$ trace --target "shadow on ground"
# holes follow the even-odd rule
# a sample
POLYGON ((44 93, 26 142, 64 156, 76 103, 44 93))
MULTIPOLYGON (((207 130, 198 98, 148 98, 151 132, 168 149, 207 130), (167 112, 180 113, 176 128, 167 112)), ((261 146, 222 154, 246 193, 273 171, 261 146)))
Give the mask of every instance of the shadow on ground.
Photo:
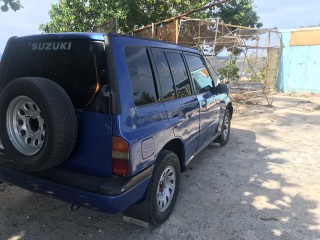
POLYGON ((82 208, 76 212, 71 212, 68 204, 52 199, 25 191, 15 187, 6 186, 4 190, 0 192, 0 239, 222 239, 250 239, 320 239, 319 224, 313 211, 317 206, 317 202, 303 197, 296 191, 299 186, 290 182, 280 174, 275 173, 274 168, 281 168, 288 160, 277 156, 286 151, 285 149, 267 147, 257 142, 255 133, 252 131, 233 128, 229 144, 224 147, 209 146, 197 156, 186 172, 182 174, 180 194, 174 211, 169 220, 159 227, 142 228, 122 221, 122 215, 108 215, 82 208))

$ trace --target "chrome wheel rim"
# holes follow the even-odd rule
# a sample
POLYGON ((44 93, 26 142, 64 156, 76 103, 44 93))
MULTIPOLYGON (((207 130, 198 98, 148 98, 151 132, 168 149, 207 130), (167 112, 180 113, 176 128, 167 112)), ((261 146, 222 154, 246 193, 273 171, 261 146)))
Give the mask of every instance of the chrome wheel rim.
POLYGON ((6 114, 6 125, 8 134, 11 141, 15 148, 21 153, 25 155, 30 156, 35 154, 40 151, 45 141, 45 123, 43 115, 40 108, 38 106, 32 99, 26 96, 18 96, 11 101, 8 107, 6 114))
POLYGON ((156 201, 157 199, 157 205, 159 212, 164 212, 170 205, 174 195, 176 182, 176 175, 175 170, 172 166, 168 166, 163 172, 158 183, 157 194, 156 201))
POLYGON ((228 116, 225 116, 223 130, 223 138, 226 139, 227 139, 229 132, 229 120, 228 116))

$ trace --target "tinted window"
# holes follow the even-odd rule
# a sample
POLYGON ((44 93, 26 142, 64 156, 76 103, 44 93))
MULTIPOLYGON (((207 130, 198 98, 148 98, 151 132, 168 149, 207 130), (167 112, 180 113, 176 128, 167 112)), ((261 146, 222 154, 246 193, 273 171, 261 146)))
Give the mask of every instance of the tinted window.
POLYGON ((67 92, 76 108, 84 108, 90 103, 98 89, 99 83, 105 85, 104 79, 98 74, 105 70, 106 64, 104 54, 104 48, 103 43, 84 41, 75 41, 69 42, 70 49, 64 50, 63 49, 53 50, 53 46, 60 46, 60 41, 52 40, 39 43, 20 42, 12 45, 6 73, 9 81, 21 77, 30 76, 34 76, 47 78, 59 84, 67 92), (36 43, 39 49, 33 49, 32 45, 36 43), (40 50, 40 46, 45 48, 48 50, 40 50))
POLYGON ((196 56, 188 55, 186 55, 187 64, 188 64, 191 74, 193 81, 194 81, 196 90, 196 94, 203 91, 204 88, 208 86, 212 87, 212 80, 208 71, 206 67, 200 57, 196 56))
POLYGON ((148 55, 146 48, 128 47, 125 50, 125 54, 129 73, 131 81, 134 98, 136 106, 148 104, 153 103, 157 101, 153 75, 148 55))
POLYGON ((164 101, 172 100, 176 98, 176 94, 175 89, 173 82, 168 64, 165 56, 163 52, 153 52, 153 54, 159 78, 160 84, 162 90, 162 94, 164 99, 164 101))
POLYGON ((179 98, 191 95, 191 91, 190 80, 187 73, 181 54, 177 53, 166 53, 170 67, 173 78, 176 86, 178 97, 179 98))

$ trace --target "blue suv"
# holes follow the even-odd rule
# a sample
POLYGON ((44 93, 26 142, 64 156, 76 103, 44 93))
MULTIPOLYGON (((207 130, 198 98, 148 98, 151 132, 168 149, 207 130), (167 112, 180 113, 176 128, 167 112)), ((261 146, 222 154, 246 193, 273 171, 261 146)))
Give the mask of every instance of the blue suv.
POLYGON ((10 38, 5 49, 0 66, 0 138, 3 146, 0 153, 0 180, 32 191, 50 195, 71 203, 110 213, 123 212, 126 217, 158 225, 165 221, 171 213, 176 202, 180 183, 180 174, 200 151, 213 141, 224 145, 228 142, 233 109, 227 85, 214 83, 203 57, 194 49, 159 41, 109 33, 62 33, 10 38))

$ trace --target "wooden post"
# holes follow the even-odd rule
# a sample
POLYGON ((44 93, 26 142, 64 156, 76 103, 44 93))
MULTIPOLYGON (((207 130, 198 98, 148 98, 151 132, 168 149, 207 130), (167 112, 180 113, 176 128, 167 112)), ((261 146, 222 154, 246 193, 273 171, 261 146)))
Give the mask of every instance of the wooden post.
POLYGON ((267 58, 266 65, 264 71, 264 82, 265 86, 267 85, 267 81, 268 77, 267 75, 268 71, 267 71, 269 67, 269 63, 270 55, 269 57, 270 51, 270 47, 271 33, 272 32, 268 31, 268 38, 267 45, 268 43, 267 48, 267 58))
POLYGON ((199 20, 198 33, 198 40, 199 38, 197 45, 201 45, 199 44, 201 40, 200 41, 201 37, 201 23, 199 20))
MULTIPOLYGON (((219 22, 220 18, 218 17, 217 16, 216 22, 216 26, 215 37, 214 41, 213 50, 212 54, 215 55, 216 53, 216 44, 218 33, 219 26, 219 22)), ((222 34, 221 36, 223 36, 222 34)), ((222 28, 223 30, 223 27, 222 28)))
POLYGON ((175 20, 175 43, 178 44, 179 42, 179 25, 180 19, 178 18, 176 19, 175 20))
POLYGON ((152 23, 152 38, 156 38, 156 34, 155 23, 152 23))
POLYGON ((115 33, 119 33, 119 29, 118 18, 116 17, 114 17, 115 29, 115 33))

